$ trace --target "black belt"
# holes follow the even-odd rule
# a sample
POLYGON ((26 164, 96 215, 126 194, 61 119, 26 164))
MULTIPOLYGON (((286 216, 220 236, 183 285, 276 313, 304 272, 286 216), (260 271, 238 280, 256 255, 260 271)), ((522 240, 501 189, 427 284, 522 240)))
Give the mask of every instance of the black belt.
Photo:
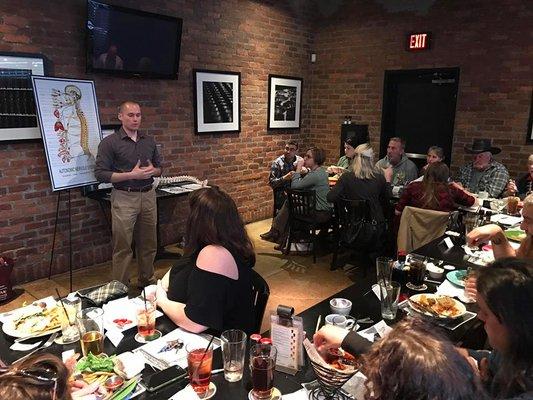
POLYGON ((152 185, 147 185, 149 186, 139 187, 115 187, 115 189, 128 192, 146 192, 151 190, 152 189, 152 185))

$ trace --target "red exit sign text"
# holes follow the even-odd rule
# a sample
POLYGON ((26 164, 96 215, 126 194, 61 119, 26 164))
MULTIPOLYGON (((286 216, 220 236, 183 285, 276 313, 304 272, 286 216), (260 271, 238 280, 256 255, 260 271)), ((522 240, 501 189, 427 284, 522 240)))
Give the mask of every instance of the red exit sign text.
POLYGON ((430 38, 431 36, 429 32, 423 33, 417 33, 409 34, 408 37, 407 49, 410 51, 416 51, 425 50, 429 49, 430 43, 430 38))

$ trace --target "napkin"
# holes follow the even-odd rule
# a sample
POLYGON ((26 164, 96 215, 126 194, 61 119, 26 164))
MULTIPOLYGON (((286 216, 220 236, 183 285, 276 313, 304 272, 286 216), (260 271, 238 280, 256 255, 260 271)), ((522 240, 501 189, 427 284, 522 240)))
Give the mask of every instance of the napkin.
POLYGON ((28 351, 33 349, 39 346, 43 342, 38 342, 34 343, 26 344, 19 342, 17 342, 10 346, 10 349, 16 351, 28 351))
POLYGON ((179 391, 170 398, 169 400, 196 400, 200 399, 200 398, 192 388, 189 384, 185 388, 179 391))
POLYGON ((130 379, 139 374, 140 374, 145 367, 144 357, 139 353, 126 352, 117 356, 117 369, 125 375, 126 379, 130 379))
POLYGON ((384 320, 382 320, 367 329, 358 332, 357 333, 373 343, 375 341, 376 335, 380 338, 382 338, 388 334, 392 329, 392 328, 387 325, 384 320))
POLYGON ((472 303, 476 301, 469 298, 464 295, 464 288, 456 286, 447 280, 444 281, 437 289, 436 293, 440 295, 445 295, 451 297, 457 297, 461 302, 466 303, 472 303))

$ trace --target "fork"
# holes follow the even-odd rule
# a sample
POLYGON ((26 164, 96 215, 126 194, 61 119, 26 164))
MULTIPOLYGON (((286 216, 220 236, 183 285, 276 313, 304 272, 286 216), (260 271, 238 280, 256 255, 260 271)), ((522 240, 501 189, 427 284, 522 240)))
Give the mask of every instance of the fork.
POLYGON ((59 332, 55 332, 55 333, 50 336, 50 337, 42 346, 38 347, 26 355, 20 358, 13 362, 13 364, 20 362, 26 359, 30 356, 37 352, 48 347, 53 343, 57 336, 58 336, 59 332))

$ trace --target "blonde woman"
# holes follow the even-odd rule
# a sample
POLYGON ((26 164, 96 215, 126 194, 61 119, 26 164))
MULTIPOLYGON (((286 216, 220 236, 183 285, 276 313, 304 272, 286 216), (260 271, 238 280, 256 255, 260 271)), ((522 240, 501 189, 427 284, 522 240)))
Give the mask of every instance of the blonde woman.
POLYGON ((367 143, 358 146, 355 150, 352 165, 352 170, 341 175, 337 183, 330 191, 327 196, 327 201, 333 203, 342 198, 350 200, 368 200, 370 205, 372 219, 381 222, 385 220, 382 204, 391 197, 391 187, 383 175, 374 165, 374 153, 372 147, 367 143))

